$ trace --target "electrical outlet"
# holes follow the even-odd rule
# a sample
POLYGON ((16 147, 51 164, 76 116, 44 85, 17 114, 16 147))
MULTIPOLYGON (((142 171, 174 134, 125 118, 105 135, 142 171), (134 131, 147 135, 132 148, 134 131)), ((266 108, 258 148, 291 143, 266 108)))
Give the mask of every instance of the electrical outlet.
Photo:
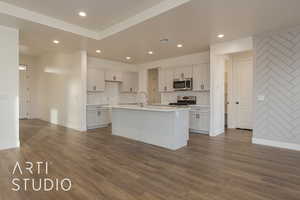
POLYGON ((258 101, 264 101, 265 100, 265 96, 263 95, 258 95, 257 98, 258 101))

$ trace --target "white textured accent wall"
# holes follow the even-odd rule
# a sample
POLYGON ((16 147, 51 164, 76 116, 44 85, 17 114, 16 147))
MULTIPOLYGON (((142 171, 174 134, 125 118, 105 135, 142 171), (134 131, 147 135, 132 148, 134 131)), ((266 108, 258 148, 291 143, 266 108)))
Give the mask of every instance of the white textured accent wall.
POLYGON ((283 143, 287 149, 290 143, 291 148, 295 144, 300 145, 300 27, 293 29, 274 33, 270 33, 256 36, 254 42, 255 54, 255 101, 255 113, 254 138, 254 143, 264 143, 264 141, 268 141, 269 145, 279 146, 283 143), (257 96, 265 96, 265 101, 258 100, 257 96))

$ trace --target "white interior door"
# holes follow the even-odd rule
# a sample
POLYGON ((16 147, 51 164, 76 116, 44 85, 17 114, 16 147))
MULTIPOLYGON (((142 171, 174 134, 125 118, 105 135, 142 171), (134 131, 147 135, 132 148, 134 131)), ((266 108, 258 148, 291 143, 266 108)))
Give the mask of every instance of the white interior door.
POLYGON ((234 69, 235 74, 234 78, 237 80, 235 81, 236 87, 236 111, 237 117, 236 115, 237 128, 246 129, 252 129, 253 125, 253 120, 252 116, 253 112, 253 78, 253 58, 249 59, 245 59, 237 60, 234 63, 234 69))
POLYGON ((29 119, 30 117, 30 92, 29 83, 30 77, 28 72, 26 69, 26 67, 20 67, 22 70, 19 71, 19 118, 22 119, 29 119))

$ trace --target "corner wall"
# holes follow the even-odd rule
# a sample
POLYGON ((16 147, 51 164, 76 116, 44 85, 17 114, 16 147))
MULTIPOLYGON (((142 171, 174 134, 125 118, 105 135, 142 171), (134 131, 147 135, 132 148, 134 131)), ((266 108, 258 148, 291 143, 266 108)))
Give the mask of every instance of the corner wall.
POLYGON ((19 103, 18 99, 19 95, 18 93, 19 87, 19 67, 18 69, 19 61, 19 53, 18 44, 19 46, 18 30, 1 26, 0 27, 0 66, 0 128, 1 126, 0 135, 0 149, 15 148, 19 146, 19 103))
POLYGON ((254 79, 255 85, 255 96, 258 97, 254 99, 255 106, 255 121, 253 137, 253 143, 280 147, 298 150, 300 150, 300 26, 298 28, 259 35, 255 37, 255 75, 254 79))
POLYGON ((38 114, 37 115, 38 118, 49 122, 53 124, 61 125, 70 128, 81 131, 86 129, 84 119, 85 112, 84 108, 86 100, 86 90, 85 86, 86 78, 86 64, 87 60, 86 56, 86 52, 77 52, 65 54, 67 53, 46 54, 38 58, 36 70, 37 85, 36 98, 38 114))

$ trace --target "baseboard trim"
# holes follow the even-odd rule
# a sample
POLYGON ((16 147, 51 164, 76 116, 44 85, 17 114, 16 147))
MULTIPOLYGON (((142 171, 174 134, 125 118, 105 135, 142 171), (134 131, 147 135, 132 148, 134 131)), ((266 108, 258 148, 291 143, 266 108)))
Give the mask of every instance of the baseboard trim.
POLYGON ((253 144, 257 144, 262 145, 275 147, 280 148, 288 149, 293 150, 300 151, 300 145, 291 143, 280 142, 271 140, 262 139, 256 138, 252 138, 252 142, 253 144))
POLYGON ((205 131, 193 129, 189 129, 190 134, 191 133, 202 134, 208 135, 209 133, 209 131, 205 131))
POLYGON ((101 125, 88 126, 87 129, 87 130, 91 130, 101 128, 105 128, 109 126, 109 124, 103 124, 101 125))
POLYGON ((209 136, 215 137, 224 133, 226 131, 224 129, 220 129, 213 132, 211 132, 210 131, 209 136))
POLYGON ((16 144, 6 145, 0 146, 0 151, 5 150, 13 149, 20 148, 20 141, 17 141, 16 144))

